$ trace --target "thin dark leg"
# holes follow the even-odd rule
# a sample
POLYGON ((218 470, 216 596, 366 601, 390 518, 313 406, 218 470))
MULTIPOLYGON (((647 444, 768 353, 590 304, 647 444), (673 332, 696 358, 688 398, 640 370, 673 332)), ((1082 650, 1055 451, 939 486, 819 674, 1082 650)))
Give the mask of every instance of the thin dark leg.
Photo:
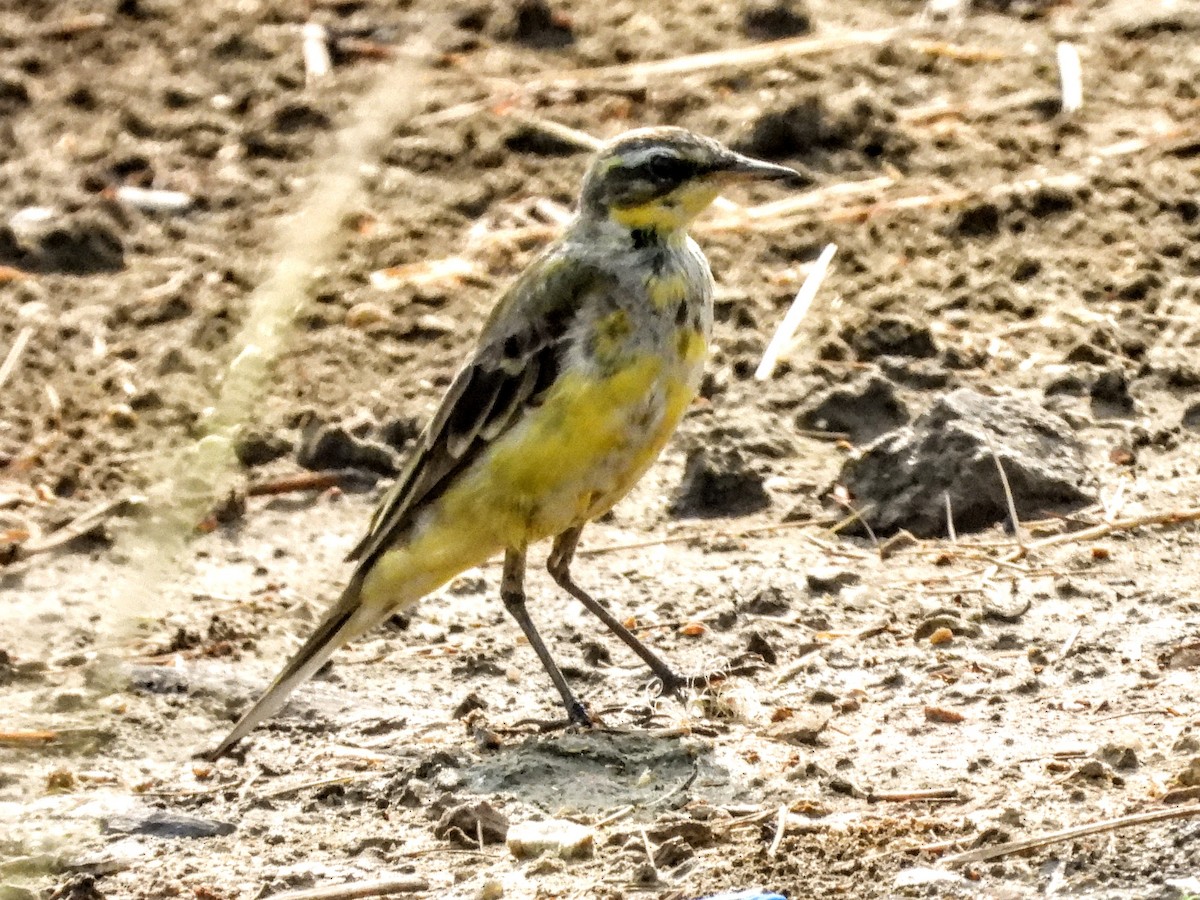
POLYGON ((556 539, 547 564, 548 570, 555 582, 580 602, 640 657, 662 683, 664 693, 678 695, 682 689, 689 686, 695 681, 702 682, 706 679, 690 679, 676 673, 667 663, 644 644, 600 603, 575 583, 569 571, 583 526, 579 526, 562 533, 556 539))
POLYGON ((501 588, 501 597, 506 608, 519 625, 560 694, 571 723, 590 728, 592 723, 587 711, 571 690, 562 672, 554 660, 531 619, 526 608, 526 597, 524 589, 525 550, 510 549, 506 551, 501 588))

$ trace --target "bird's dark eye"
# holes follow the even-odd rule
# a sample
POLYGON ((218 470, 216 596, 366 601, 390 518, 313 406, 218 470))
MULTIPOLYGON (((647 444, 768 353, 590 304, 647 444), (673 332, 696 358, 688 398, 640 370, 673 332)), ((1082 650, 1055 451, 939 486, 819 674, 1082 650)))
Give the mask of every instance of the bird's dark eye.
POLYGON ((678 183, 686 179, 689 175, 690 167, 687 161, 676 156, 667 154, 660 154, 652 157, 644 164, 645 170, 653 180, 660 182, 669 182, 678 183))

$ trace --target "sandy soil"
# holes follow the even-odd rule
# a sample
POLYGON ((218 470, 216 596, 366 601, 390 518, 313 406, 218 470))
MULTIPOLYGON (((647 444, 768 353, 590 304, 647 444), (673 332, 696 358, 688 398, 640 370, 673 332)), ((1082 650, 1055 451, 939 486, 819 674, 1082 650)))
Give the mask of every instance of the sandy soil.
POLYGON ((423 879, 429 896, 688 897, 755 884, 800 896, 1177 897, 1200 894, 1200 740, 1196 683, 1200 654, 1200 530, 1193 519, 1137 526, 1137 517, 1193 510, 1200 489, 1200 4, 978 1, 944 15, 902 0, 780 6, 735 2, 455 4, 337 0, 37 2, 0 9, 0 357, 19 342, 0 405, 0 698, 0 896, 236 898, 387 876, 423 879), (743 214, 784 197, 768 188, 735 196, 696 228, 719 279, 717 343, 702 396, 659 465, 613 514, 587 532, 578 576, 685 670, 729 672, 725 682, 683 704, 653 698, 643 671, 539 571, 529 585, 547 638, 605 727, 585 735, 540 728, 560 713, 536 659, 500 606, 496 566, 465 574, 415 613, 347 649, 233 760, 195 761, 267 681, 348 575, 341 559, 500 290, 551 235, 586 166, 587 152, 545 122, 605 137, 639 124, 682 124, 799 168, 813 180, 808 203, 786 217, 743 214), (1090 506, 1022 523, 1020 553, 1010 528, 878 546, 869 536, 835 532, 840 467, 882 429, 904 424, 959 386, 1033 402, 1062 416, 1081 449, 1090 506), (230 403, 243 337, 279 261, 308 239, 319 266, 258 392, 230 403), (190 538, 174 560, 162 554, 173 519, 155 504, 212 488, 183 478, 216 419, 238 409, 236 498, 185 522, 190 538), (588 857, 518 859, 477 819, 481 801, 511 824, 566 817, 595 829, 588 857), (751 374, 811 262, 828 241, 839 245, 833 270, 781 371, 764 387, 751 374), (808 49, 649 75, 601 68, 794 38, 808 49), (1121 816, 1175 810, 1170 817, 970 862, 953 855, 1121 816), (335 177, 362 183, 327 241, 297 211, 335 177), (819 434, 812 409, 834 387, 857 392, 872 374, 886 380, 838 432, 819 434), (28 551, 81 514, 135 494, 151 500, 50 552, 28 551), (336 37, 332 72, 310 84, 300 50, 307 10, 336 37), (1069 40, 1082 58, 1084 106, 1069 116, 1060 110, 1056 42, 1069 40), (338 143, 367 97, 384 98, 366 119, 387 124, 379 146, 338 143), (336 469, 322 490, 245 497, 298 472, 336 469), (188 209, 150 209, 129 187, 184 191, 188 209), (461 269, 432 274, 421 264, 450 257, 461 269))

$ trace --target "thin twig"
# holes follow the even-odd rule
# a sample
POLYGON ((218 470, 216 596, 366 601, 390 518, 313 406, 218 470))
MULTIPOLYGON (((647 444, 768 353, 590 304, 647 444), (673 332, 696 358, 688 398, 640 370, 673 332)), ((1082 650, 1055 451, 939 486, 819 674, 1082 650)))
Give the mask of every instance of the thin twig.
POLYGON ((933 789, 919 789, 903 791, 883 792, 869 792, 866 798, 868 803, 883 802, 940 801, 950 801, 962 799, 957 788, 935 788, 933 789))
POLYGON ((599 67, 555 73, 535 82, 535 87, 652 81, 678 75, 733 66, 741 67, 776 63, 782 60, 820 54, 848 48, 871 46, 888 42, 898 35, 899 29, 883 29, 816 38, 806 37, 781 40, 753 46, 695 54, 654 61, 599 67))
POLYGON ((1085 825, 1068 828, 1029 838, 972 850, 949 857, 942 861, 945 866, 957 866, 970 863, 982 862, 1076 838, 1159 821, 1184 818, 1200 815, 1200 803, 1182 808, 1162 810, 1107 819, 1085 825))
POLYGON ((429 884, 426 880, 409 876, 404 876, 367 881, 351 882, 345 884, 284 892, 272 895, 272 900, 356 900, 362 898, 378 897, 401 893, 410 893, 429 890, 429 884))

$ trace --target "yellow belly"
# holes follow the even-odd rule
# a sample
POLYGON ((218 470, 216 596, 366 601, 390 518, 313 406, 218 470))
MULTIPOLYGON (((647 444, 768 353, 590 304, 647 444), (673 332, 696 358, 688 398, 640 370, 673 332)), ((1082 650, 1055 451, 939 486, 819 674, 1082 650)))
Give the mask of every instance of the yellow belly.
POLYGON ((480 564, 507 547, 521 547, 555 535, 604 513, 631 489, 659 455, 692 400, 707 344, 698 332, 681 334, 674 359, 649 354, 632 360, 608 377, 594 378, 574 371, 562 374, 541 405, 501 438, 419 519, 411 542, 381 556, 364 585, 364 595, 389 595, 396 603, 398 590, 415 600, 464 570, 480 564))

